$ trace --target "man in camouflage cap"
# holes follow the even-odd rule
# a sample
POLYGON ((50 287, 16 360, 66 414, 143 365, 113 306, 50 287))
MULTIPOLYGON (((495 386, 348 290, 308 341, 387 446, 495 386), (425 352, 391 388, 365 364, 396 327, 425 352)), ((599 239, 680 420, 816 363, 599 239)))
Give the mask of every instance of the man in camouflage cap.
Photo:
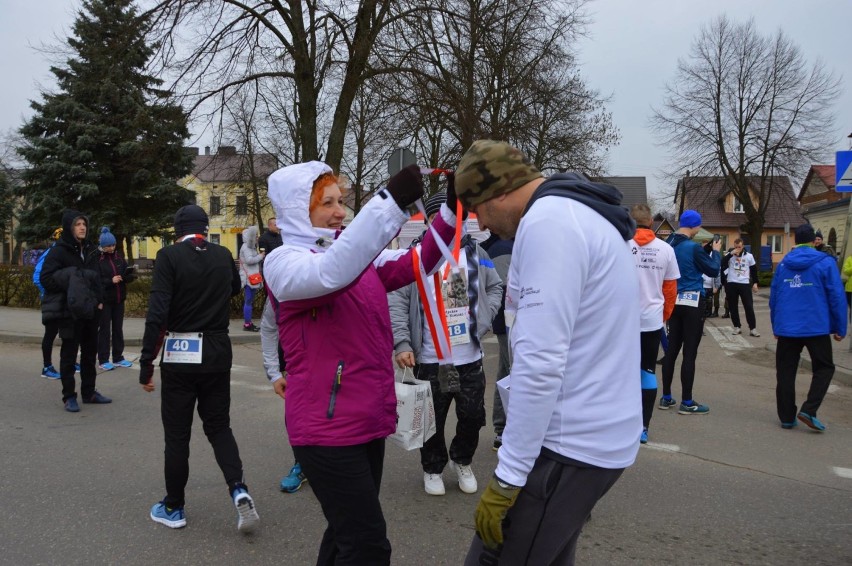
POLYGON ((580 531, 592 508, 636 458, 642 426, 640 387, 635 368, 640 364, 639 320, 638 281, 629 243, 636 226, 620 203, 622 194, 614 187, 593 182, 577 173, 560 173, 546 179, 521 151, 504 142, 480 139, 461 158, 454 182, 460 202, 476 215, 481 229, 489 229, 503 238, 516 238, 507 280, 505 312, 513 356, 509 399, 505 407, 507 417, 495 473, 483 492, 475 514, 476 530, 465 564, 471 566, 487 563, 572 564, 580 531), (610 355, 612 343, 619 344, 619 356, 610 355))

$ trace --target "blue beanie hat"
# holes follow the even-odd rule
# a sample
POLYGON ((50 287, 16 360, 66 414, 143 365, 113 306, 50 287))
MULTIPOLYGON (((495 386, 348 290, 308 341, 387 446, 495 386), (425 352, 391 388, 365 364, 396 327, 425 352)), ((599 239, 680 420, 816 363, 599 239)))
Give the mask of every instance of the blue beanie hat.
POLYGON ((701 226, 702 222, 701 216, 698 212, 694 210, 688 209, 683 212, 680 217, 679 226, 683 228, 693 228, 701 226))
POLYGON ((105 247, 112 246, 116 245, 116 240, 114 236, 110 231, 109 227, 102 227, 99 242, 100 247, 105 247))

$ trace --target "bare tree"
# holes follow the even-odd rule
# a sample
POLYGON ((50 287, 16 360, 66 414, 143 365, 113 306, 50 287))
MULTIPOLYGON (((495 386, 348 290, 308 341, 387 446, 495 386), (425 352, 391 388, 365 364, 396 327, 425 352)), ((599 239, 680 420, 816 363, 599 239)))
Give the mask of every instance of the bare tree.
MULTIPOLYGON (((721 176, 743 207, 746 219, 745 228, 753 242, 760 242, 767 209, 779 185, 774 178, 781 176, 800 178, 810 164, 821 159, 836 140, 825 133, 834 130, 831 107, 839 92, 839 81, 818 61, 808 66, 800 49, 780 30, 772 36, 760 35, 752 19, 739 25, 722 16, 701 29, 693 45, 688 59, 679 61, 675 79, 666 86, 666 95, 661 107, 655 110, 651 122, 659 139, 671 150, 673 170, 690 170, 693 176, 721 176)), ((693 202, 701 198, 700 188, 695 188, 687 197, 693 202)), ((753 252, 759 263, 760 246, 753 246, 753 252)))
POLYGON ((574 41, 584 32, 587 21, 584 11, 587 0, 434 0, 428 13, 413 14, 394 23, 395 33, 383 36, 377 57, 399 57, 392 63, 406 72, 397 76, 396 96, 385 91, 386 103, 411 108, 405 114, 414 139, 413 143, 434 166, 453 161, 477 138, 506 139, 522 148, 540 167, 553 169, 578 168, 599 174, 603 167, 599 151, 617 142, 617 133, 599 95, 584 84, 577 69, 572 52, 574 41))
POLYGON ((392 11, 399 3, 376 0, 361 0, 356 3, 340 0, 328 3, 306 2, 299 0, 158 0, 149 11, 154 19, 153 29, 161 47, 161 63, 175 75, 175 88, 179 87, 194 110, 207 104, 220 111, 226 101, 246 84, 269 81, 281 89, 286 82, 294 95, 292 117, 300 160, 319 159, 323 154, 320 146, 323 103, 332 109, 324 160, 336 170, 340 165, 353 102, 363 81, 386 70, 372 68, 370 56, 377 38, 396 16, 392 11))

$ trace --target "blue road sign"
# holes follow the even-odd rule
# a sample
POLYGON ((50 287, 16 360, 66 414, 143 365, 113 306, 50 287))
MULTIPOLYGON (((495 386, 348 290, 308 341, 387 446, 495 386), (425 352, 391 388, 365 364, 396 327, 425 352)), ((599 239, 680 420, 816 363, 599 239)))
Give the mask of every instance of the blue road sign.
POLYGON ((852 192, 852 151, 838 151, 836 154, 836 169, 835 190, 838 192, 852 192))

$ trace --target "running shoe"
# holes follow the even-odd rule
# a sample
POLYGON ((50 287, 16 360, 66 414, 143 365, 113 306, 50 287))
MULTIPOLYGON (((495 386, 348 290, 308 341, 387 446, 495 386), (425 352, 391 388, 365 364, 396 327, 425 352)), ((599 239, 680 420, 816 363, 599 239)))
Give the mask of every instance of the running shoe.
POLYGON ((462 492, 470 494, 476 493, 478 486, 474 473, 470 465, 463 465, 459 464, 454 461, 450 461, 449 464, 450 468, 456 473, 458 480, 458 485, 462 492))
POLYGON ((672 407, 677 405, 677 402, 671 398, 661 397, 660 402, 659 400, 658 408, 662 410, 667 410, 672 407))
POLYGON ((114 370, 116 366, 111 363, 108 361, 97 365, 102 370, 106 371, 110 371, 114 370))
POLYGON ((300 464, 296 462, 289 472, 287 476, 283 477, 280 483, 280 490, 289 493, 294 493, 300 489, 307 480, 303 472, 302 472, 300 464))
POLYGON ((150 513, 150 518, 154 521, 174 529, 181 528, 186 526, 184 507, 174 508, 167 507, 163 501, 152 506, 150 513))
POLYGON ((644 428, 640 436, 640 444, 647 444, 648 440, 648 429, 644 428))
POLYGON ((710 408, 694 401, 690 401, 688 405, 685 401, 681 403, 678 411, 679 414, 707 414, 710 408))
POLYGON ((48 365, 42 369, 41 376, 45 378, 52 379, 60 379, 60 375, 52 365, 48 365))
POLYGON ((822 433, 826 430, 826 426, 818 420, 816 416, 813 416, 803 412, 799 412, 797 419, 812 429, 822 433))
POLYGON ((237 488, 233 493, 233 498, 234 504, 238 512, 238 530, 244 533, 248 533, 253 531, 257 525, 260 519, 258 514, 255 508, 253 500, 245 488, 237 488))
POLYGON ((66 411, 71 412, 79 412, 80 408, 78 403, 76 397, 72 397, 64 400, 64 407, 66 411))
POLYGON ((125 359, 115 362, 114 366, 118 367, 127 368, 131 368, 133 367, 133 363, 125 359))
POLYGON ((424 487, 426 494, 440 496, 445 495, 445 486, 441 474, 432 474, 424 472, 424 487))
POLYGON ((750 330, 749 335, 753 337, 760 337, 760 334, 756 328, 750 330))

